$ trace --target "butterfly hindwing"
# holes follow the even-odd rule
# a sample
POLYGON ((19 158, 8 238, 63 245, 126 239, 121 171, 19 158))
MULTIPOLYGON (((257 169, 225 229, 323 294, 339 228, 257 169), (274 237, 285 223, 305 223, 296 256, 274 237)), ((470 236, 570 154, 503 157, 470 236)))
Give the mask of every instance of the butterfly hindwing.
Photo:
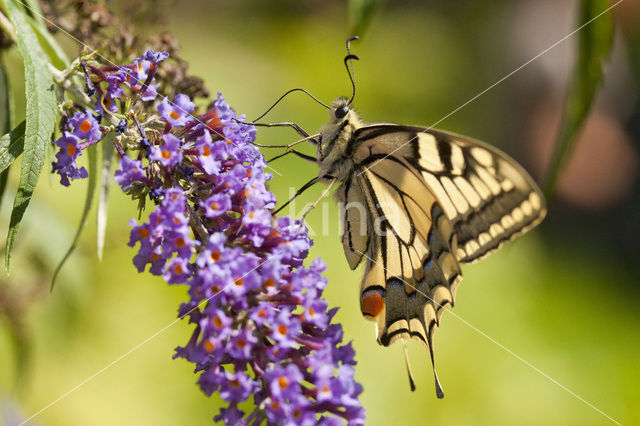
POLYGON ((349 180, 337 191, 336 195, 340 205, 343 206, 343 228, 342 241, 345 254, 351 269, 355 269, 362 260, 363 254, 367 252, 369 245, 371 232, 369 231, 366 219, 368 215, 367 207, 360 187, 349 180))
POLYGON ((414 339, 422 342, 432 351, 434 330, 445 307, 453 304, 455 289, 460 279, 460 272, 453 248, 456 244, 452 226, 435 198, 426 188, 415 170, 396 157, 391 156, 384 159, 374 168, 366 169, 355 179, 366 199, 369 227, 373 232, 366 256, 367 264, 361 290, 361 307, 364 315, 377 322, 378 341, 386 346, 401 338, 414 339))

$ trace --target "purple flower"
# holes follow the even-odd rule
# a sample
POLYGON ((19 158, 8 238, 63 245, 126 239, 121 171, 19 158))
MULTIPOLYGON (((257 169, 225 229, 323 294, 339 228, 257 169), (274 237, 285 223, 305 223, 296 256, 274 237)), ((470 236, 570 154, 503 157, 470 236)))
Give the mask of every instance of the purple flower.
POLYGON ((159 161, 164 167, 169 167, 177 165, 182 159, 182 152, 180 149, 180 140, 172 134, 168 133, 163 136, 164 144, 158 147, 156 146, 152 147, 152 151, 149 157, 150 160, 159 161))
POLYGON ((144 178, 144 168, 139 160, 134 160, 125 155, 119 160, 119 169, 115 173, 115 180, 117 184, 121 186, 123 190, 127 189, 136 181, 142 181, 144 178))
POLYGON ((187 280, 190 275, 190 267, 188 260, 180 257, 176 257, 168 263, 163 277, 169 284, 178 284, 183 283, 187 280))
POLYGON ((271 336, 281 348, 289 348, 296 347, 298 344, 295 339, 300 333, 301 326, 299 320, 287 310, 283 309, 274 320, 272 324, 272 332, 271 336))
POLYGON ((236 359, 241 360, 247 360, 251 359, 255 356, 253 352, 255 345, 258 341, 249 327, 246 327, 240 330, 236 330, 230 340, 227 349, 229 354, 236 359))
MULTIPOLYGON (((205 129, 202 137, 198 138, 195 146, 199 153, 199 157, 200 163, 205 172, 211 175, 216 175, 220 172, 221 162, 220 160, 226 159, 226 155, 224 156, 217 150, 213 146, 211 135, 208 130, 205 129)), ((222 143, 226 148, 226 143, 222 142, 222 143)))
POLYGON ((206 211, 205 216, 212 219, 221 215, 225 213, 232 208, 232 204, 231 199, 227 193, 223 192, 219 192, 209 197, 203 204, 206 211))
POLYGON ((220 414, 214 417, 214 421, 218 422, 223 420, 225 424, 230 425, 240 424, 242 420, 245 413, 237 408, 236 406, 231 406, 228 408, 221 408, 220 414))
POLYGON ((223 310, 214 306, 208 307, 207 317, 201 321, 201 328, 210 330, 216 337, 223 338, 227 338, 231 333, 231 326, 234 320, 227 316, 223 310))
POLYGON ((276 315, 276 311, 272 304, 268 303, 261 303, 257 306, 251 310, 249 317, 254 323, 257 327, 262 327, 271 323, 276 315))
POLYGON ((226 241, 226 236, 222 233, 218 232, 211 235, 206 245, 198 256, 196 262, 197 266, 201 268, 219 261, 223 257, 222 253, 226 252, 224 244, 226 241))
POLYGON ((89 177, 85 167, 78 168, 76 162, 77 157, 81 154, 79 146, 80 140, 77 136, 69 132, 65 132, 64 135, 54 142, 60 149, 56 155, 56 162, 52 163, 53 171, 61 175, 61 184, 65 186, 70 186, 70 180, 89 177))
POLYGON ((155 100, 158 94, 157 92, 158 84, 149 84, 145 89, 144 93, 142 94, 141 99, 142 101, 149 102, 155 100))
POLYGON ((90 111, 83 112, 78 112, 69 120, 69 124, 73 129, 73 134, 80 139, 85 139, 89 142, 98 142, 102 137, 102 131, 101 133, 99 122, 95 119, 90 111))
POLYGON ((280 400, 291 399, 300 393, 300 383, 304 378, 297 365, 293 364, 289 364, 287 367, 276 367, 265 374, 265 381, 269 384, 269 388, 272 396, 280 400))
POLYGON ((155 52, 155 51, 151 49, 146 51, 145 51, 141 58, 152 62, 155 64, 157 64, 165 60, 169 57, 168 53, 163 51, 161 52, 155 52))
MULTIPOLYGON (((136 161, 123 152, 115 181, 134 198, 143 199, 152 193, 157 205, 146 222, 139 224, 133 219, 129 245, 139 249, 132 260, 140 272, 151 264, 150 273, 162 276, 167 283, 186 285, 189 299, 178 310, 180 317, 187 316, 194 329, 186 345, 176 348, 175 355, 195 364, 199 385, 205 394, 217 393, 227 404, 214 419, 232 424, 245 423, 266 419, 268 424, 306 425, 329 424, 345 420, 350 424, 363 424, 364 412, 357 398, 363 389, 354 379, 354 353, 350 344, 344 344, 341 325, 332 322, 335 312, 321 295, 328 281, 322 275, 327 266, 318 258, 305 267, 303 263, 312 244, 304 224, 287 217, 272 217, 276 199, 266 186, 272 175, 265 173, 265 158, 251 143, 255 138, 255 127, 237 122, 241 119, 219 94, 211 110, 199 118, 203 123, 195 123, 189 115, 196 107, 186 95, 177 95, 173 106, 165 97, 157 107, 159 117, 129 118, 130 125, 120 137, 125 138, 138 129, 125 148, 139 153, 136 161), (246 413, 237 406, 251 397, 251 411, 246 413), (168 124, 159 130, 157 125, 146 128, 147 123, 157 123, 161 116, 168 124)), ((155 66, 165 55, 147 52, 127 68, 132 89, 142 91, 143 79, 152 80, 155 66)), ((114 87, 124 87, 114 78, 114 87)))
POLYGON ((253 381, 250 377, 241 371, 234 374, 227 371, 224 373, 226 380, 221 385, 220 394, 221 398, 228 402, 241 402, 247 399, 255 390, 258 386, 257 382, 253 381))
POLYGON ((189 99, 189 97, 183 94, 176 95, 174 103, 170 104, 166 96, 158 106, 158 111, 162 117, 164 117, 173 127, 183 126, 193 120, 190 114, 195 108, 195 104, 189 99))

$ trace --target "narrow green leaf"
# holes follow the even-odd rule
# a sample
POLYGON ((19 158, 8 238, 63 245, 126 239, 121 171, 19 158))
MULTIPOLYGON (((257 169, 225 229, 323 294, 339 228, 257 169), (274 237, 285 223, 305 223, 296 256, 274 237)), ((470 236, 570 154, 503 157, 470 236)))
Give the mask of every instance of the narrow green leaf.
POLYGON ((46 31, 47 30, 42 11, 37 0, 21 0, 25 9, 27 9, 28 13, 33 20, 37 23, 38 27, 46 31))
POLYGON ((53 275, 51 285, 51 291, 53 290, 55 283, 57 277, 62 268, 77 246, 83 230, 87 223, 89 214, 93 201, 96 188, 97 174, 97 154, 96 143, 87 148, 89 161, 88 162, 89 173, 85 203, 80 222, 71 245, 62 259, 56 268, 53 275))
POLYGON ((362 38, 365 34, 373 19, 376 13, 384 4, 385 0, 349 0, 348 5, 349 25, 350 31, 349 35, 352 36, 356 35, 362 38))
POLYGON ((102 142, 102 166, 98 209, 97 216, 97 249, 98 259, 102 261, 102 256, 106 231, 108 207, 109 192, 112 176, 112 171, 114 150, 113 139, 115 138, 113 131, 106 136, 102 142))
POLYGON ((604 75, 603 67, 610 54, 613 42, 614 28, 613 16, 610 11, 604 12, 611 7, 609 0, 583 0, 580 5, 579 12, 579 24, 591 22, 578 32, 577 58, 566 98, 563 118, 557 135, 555 149, 544 185, 544 191, 548 200, 552 197, 559 174, 572 149, 578 134, 587 117, 596 94, 602 82, 604 75))
POLYGON ((4 52, 0 52, 0 74, 2 74, 2 89, 0 102, 2 103, 2 107, 4 111, 1 126, 1 133, 4 134, 9 132, 12 128, 13 124, 15 121, 15 100, 11 88, 11 84, 9 78, 9 74, 5 64, 5 57, 4 52))
POLYGON ((51 62, 57 69, 62 70, 68 68, 70 64, 70 62, 66 54, 46 27, 40 26, 32 17, 27 17, 28 21, 38 38, 42 47, 47 54, 51 62))
POLYGON ((23 58, 25 73, 26 109, 26 121, 24 145, 20 180, 12 211, 6 245, 5 258, 5 268, 9 270, 10 256, 20 223, 30 201, 44 163, 48 146, 54 129, 56 114, 56 105, 53 81, 45 55, 38 41, 37 37, 28 23, 23 9, 13 0, 0 0, 4 7, 16 30, 18 41, 18 48, 23 58))
POLYGON ((7 168, 2 172, 0 174, 0 208, 3 204, 2 203, 4 194, 7 186, 10 169, 11 168, 7 168))
POLYGON ((22 154, 25 132, 25 121, 23 121, 14 129, 0 138, 0 172, 1 172, 8 168, 15 160, 18 157, 22 154))
MULTIPOLYGON (((9 134, 14 120, 15 110, 14 101, 10 84, 9 75, 4 62, 4 55, 0 53, 0 72, 2 75, 2 90, 0 93, 0 102, 4 110, 1 125, 2 133, 8 133, 9 145, 11 145, 11 139, 16 137, 9 134)), ((2 201, 7 185, 9 173, 9 167, 7 166, 0 174, 0 208, 2 205, 2 201)), ((19 138, 22 140, 24 136, 24 122, 18 127, 22 126, 22 136, 19 138)), ((23 142, 20 142, 19 154, 16 155, 16 157, 21 154, 23 147, 23 142)), ((0 140, 0 147, 4 146, 4 135, 0 140)), ((0 158, 3 156, 0 153, 0 158)))

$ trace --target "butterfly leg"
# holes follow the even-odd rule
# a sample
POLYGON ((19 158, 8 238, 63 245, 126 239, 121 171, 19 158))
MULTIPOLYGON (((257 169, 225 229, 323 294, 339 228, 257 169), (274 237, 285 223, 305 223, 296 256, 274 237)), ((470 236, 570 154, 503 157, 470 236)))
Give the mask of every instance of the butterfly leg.
MULTIPOLYGON (((310 211, 314 209, 321 200, 327 196, 330 191, 330 190, 335 183, 336 183, 336 179, 332 179, 325 190, 321 195, 303 214, 300 218, 302 223, 303 221, 304 223, 305 218, 310 211)), ((318 178, 319 180, 322 178, 318 178)))
POLYGON ((303 159, 314 163, 318 163, 316 157, 310 156, 308 155, 292 149, 289 149, 283 153, 275 156, 267 161, 267 163, 270 163, 275 160, 285 156, 289 154, 294 154, 303 159))
POLYGON ((303 138, 289 144, 283 145, 273 145, 259 144, 254 142, 251 144, 258 147, 271 148, 284 148, 288 149, 299 144, 303 142, 310 141, 314 141, 311 143, 315 144, 316 140, 320 138, 320 134, 316 134, 308 136, 307 136, 303 138))
POLYGON ((305 191, 312 186, 321 180, 320 177, 315 177, 305 184, 299 189, 296 191, 295 195, 284 204, 277 209, 271 213, 274 215, 281 211, 284 208, 294 200, 294 199, 305 191))
MULTIPOLYGON (((300 135, 304 138, 310 137, 310 134, 301 128, 297 123, 291 122, 262 123, 246 123, 239 121, 240 123, 253 125, 257 127, 290 127, 296 131, 300 135)), ((316 138, 316 136, 312 136, 312 137, 308 139, 312 144, 316 145, 320 142, 316 138)))

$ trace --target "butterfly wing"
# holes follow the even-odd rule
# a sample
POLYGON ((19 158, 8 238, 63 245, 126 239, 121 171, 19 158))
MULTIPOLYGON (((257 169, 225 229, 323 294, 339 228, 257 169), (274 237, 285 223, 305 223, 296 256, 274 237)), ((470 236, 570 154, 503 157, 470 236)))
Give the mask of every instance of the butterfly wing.
POLYGON ((486 144, 443 132, 386 124, 361 127, 355 134, 353 153, 356 165, 348 182, 339 190, 338 198, 346 204, 343 244, 350 266, 354 269, 361 260, 366 258, 366 269, 361 288, 361 308, 364 316, 377 322, 377 340, 385 346, 404 338, 418 340, 427 345, 433 361, 433 333, 446 306, 453 306, 457 287, 461 279, 459 263, 474 261, 498 248, 501 244, 537 224, 545 215, 544 199, 534 182, 522 168, 505 154, 486 144), (364 213, 350 210, 350 204, 364 206, 364 213))
POLYGON ((458 241, 456 256, 461 263, 468 263, 479 259, 500 247, 503 243, 525 232, 539 223, 545 217, 546 209, 543 195, 529 174, 515 161, 499 150, 482 142, 442 131, 421 129, 416 127, 388 125, 373 125, 360 128, 356 135, 358 146, 356 152, 360 154, 359 162, 366 168, 375 170, 377 162, 389 155, 410 164, 424 180, 451 222, 458 241))

